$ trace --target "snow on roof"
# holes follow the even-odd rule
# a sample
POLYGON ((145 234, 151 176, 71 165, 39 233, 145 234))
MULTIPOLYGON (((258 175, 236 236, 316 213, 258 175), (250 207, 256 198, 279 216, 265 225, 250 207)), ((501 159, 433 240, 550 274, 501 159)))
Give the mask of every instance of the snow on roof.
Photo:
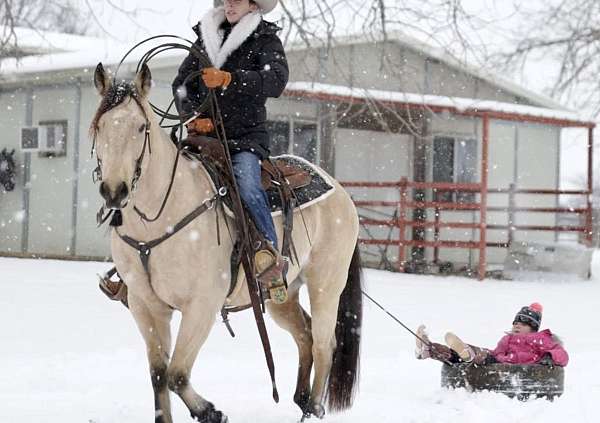
POLYGON ((476 113, 491 112, 563 121, 567 121, 575 125, 586 126, 595 124, 572 111, 561 110, 486 100, 467 98, 417 94, 392 91, 387 91, 358 88, 352 88, 343 86, 308 82, 290 82, 286 88, 286 95, 302 97, 308 95, 331 97, 335 100, 344 101, 350 101, 354 99, 369 99, 384 102, 454 109, 460 112, 472 112, 476 113))
MULTIPOLYGON (((132 46, 119 44, 107 40, 95 39, 93 47, 89 45, 81 50, 76 50, 56 53, 26 56, 18 59, 14 58, 8 58, 0 61, 0 80, 9 81, 14 81, 31 74, 83 69, 84 72, 95 67, 100 62, 108 66, 118 64, 132 46)), ((178 51, 168 51, 162 53, 160 57, 153 59, 152 67, 177 66, 185 54, 178 51)), ((140 54, 130 54, 125 61, 125 65, 137 64, 140 54)))
MULTIPOLYGON (((68 34, 31 29, 29 28, 18 27, 14 29, 19 49, 27 54, 39 54, 70 51, 79 51, 89 49, 94 49, 106 42, 102 39, 94 37, 68 34)), ((0 26, 0 32, 6 34, 10 30, 4 26, 0 26)))
MULTIPOLYGON (((424 42, 402 31, 389 31, 386 35, 385 39, 399 44, 414 51, 424 53, 425 55, 443 62, 452 67, 463 70, 468 73, 503 89, 508 92, 526 99, 541 106, 556 109, 565 109, 564 106, 549 97, 542 95, 492 73, 459 60, 443 49, 424 42)), ((377 34, 368 39, 363 33, 358 35, 342 36, 333 37, 334 44, 342 45, 353 44, 362 44, 372 42, 384 42, 383 34, 377 34)), ((297 42, 285 47, 294 50, 301 50, 306 49, 306 45, 302 42, 297 42)), ((311 47, 322 46, 326 45, 327 40, 310 40, 314 43, 311 47)))

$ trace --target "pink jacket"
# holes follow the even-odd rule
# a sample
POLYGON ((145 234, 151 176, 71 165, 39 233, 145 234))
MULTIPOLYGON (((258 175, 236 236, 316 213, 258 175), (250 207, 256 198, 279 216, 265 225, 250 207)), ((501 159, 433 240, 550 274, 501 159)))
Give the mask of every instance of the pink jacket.
POLYGON ((568 362, 569 358, 567 353, 550 331, 547 329, 540 332, 536 332, 523 334, 507 334, 500 340, 496 348, 491 352, 499 363, 522 364, 533 364, 538 362, 546 353, 550 354, 555 365, 562 366, 566 366, 568 362))

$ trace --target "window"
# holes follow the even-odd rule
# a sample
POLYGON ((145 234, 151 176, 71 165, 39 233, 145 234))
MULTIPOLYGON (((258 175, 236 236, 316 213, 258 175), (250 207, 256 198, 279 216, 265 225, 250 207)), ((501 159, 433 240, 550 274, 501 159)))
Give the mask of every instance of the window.
MULTIPOLYGON (((475 183, 477 171, 477 143, 475 139, 443 136, 434 137, 433 154, 433 182, 468 183, 475 183)), ((445 191, 435 193, 435 201, 466 203, 474 201, 475 193, 471 192, 460 192, 445 191)))
POLYGON ((315 164, 317 157, 317 128, 315 124, 295 123, 293 134, 294 138, 293 143, 293 154, 301 157, 315 164))
POLYGON ((277 156, 283 154, 294 154, 314 163, 318 159, 317 148, 318 142, 317 129, 317 125, 313 123, 308 123, 295 121, 291 121, 293 128, 292 134, 293 138, 290 143, 290 121, 269 121, 267 124, 267 130, 270 134, 271 140, 270 148, 272 156, 277 156))
POLYGON ((39 157, 59 157, 66 156, 66 147, 68 123, 66 120, 58 120, 54 121, 39 121, 40 135, 43 139, 40 140, 40 144, 39 157))
POLYGON ((271 139, 270 144, 270 152, 272 156, 276 156, 289 153, 289 134, 290 136, 289 123, 286 121, 268 121, 266 126, 271 139))

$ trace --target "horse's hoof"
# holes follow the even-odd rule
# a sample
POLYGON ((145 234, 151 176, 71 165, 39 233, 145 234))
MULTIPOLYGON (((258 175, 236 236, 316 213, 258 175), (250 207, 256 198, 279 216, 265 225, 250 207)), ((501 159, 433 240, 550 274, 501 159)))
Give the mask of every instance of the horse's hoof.
POLYGON ((301 410, 303 414, 303 419, 305 418, 309 418, 310 416, 310 397, 309 393, 305 392, 301 393, 294 396, 294 401, 298 406, 301 410))
POLYGON ((310 413, 316 417, 320 419, 323 419, 325 415, 325 409, 322 405, 318 404, 312 404, 311 406, 310 413))
POLYGON ((192 418, 200 423, 228 423, 228 417, 220 411, 215 409, 214 404, 210 404, 201 412, 197 413, 193 411, 191 413, 192 418))
POLYGON ((318 404, 312 404, 312 405, 308 407, 308 410, 303 412, 303 415, 300 421, 300 422, 304 422, 314 416, 320 419, 323 419, 325 415, 325 411, 324 407, 318 404))

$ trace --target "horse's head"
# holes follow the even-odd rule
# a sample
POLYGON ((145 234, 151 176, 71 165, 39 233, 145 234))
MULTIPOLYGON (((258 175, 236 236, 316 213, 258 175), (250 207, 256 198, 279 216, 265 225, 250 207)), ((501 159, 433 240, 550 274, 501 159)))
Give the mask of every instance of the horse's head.
POLYGON ((90 130, 94 140, 95 152, 98 162, 96 174, 100 182, 100 193, 104 200, 107 207, 118 209, 126 206, 147 161, 142 160, 149 149, 149 136, 150 126, 147 97, 151 87, 151 74, 149 68, 144 64, 133 81, 114 83, 100 62, 96 69, 94 79, 95 86, 102 99, 100 105, 92 122, 90 130))
POLYGON ((14 158, 15 151, 14 149, 9 153, 5 147, 0 153, 0 183, 4 188, 5 191, 10 191, 14 190, 15 186, 16 164, 14 158))

